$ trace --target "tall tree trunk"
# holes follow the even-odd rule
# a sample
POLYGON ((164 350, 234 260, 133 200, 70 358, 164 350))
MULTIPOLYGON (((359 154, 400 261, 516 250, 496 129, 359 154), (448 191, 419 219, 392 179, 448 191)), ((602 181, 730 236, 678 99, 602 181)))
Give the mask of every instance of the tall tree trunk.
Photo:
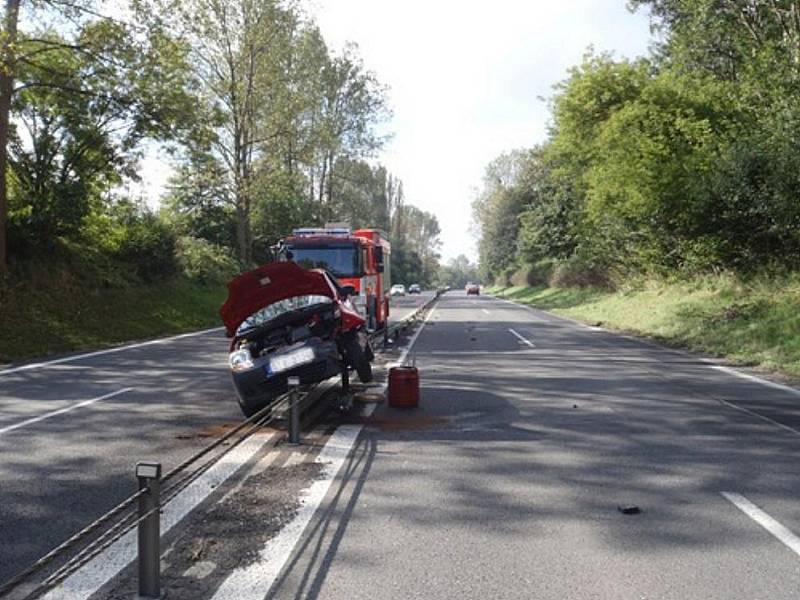
POLYGON ((328 159, 328 177, 326 194, 327 198, 327 203, 332 209, 333 197, 333 186, 334 156, 331 152, 328 159))
POLYGON ((243 267, 248 270, 251 262, 251 254, 249 212, 241 199, 236 206, 236 235, 238 255, 243 267))
POLYGON ((324 196, 324 192, 326 179, 327 167, 327 156, 323 160, 322 169, 319 182, 318 199, 319 204, 321 208, 323 202, 324 196))
POLYGON ((13 92, 14 78, 14 65, 13 46, 17 38, 17 27, 21 0, 6 0, 6 10, 5 21, 2 33, 4 37, 1 49, 0 64, 0 273, 5 273, 8 268, 7 245, 7 215, 8 197, 7 180, 8 146, 11 100, 13 92))

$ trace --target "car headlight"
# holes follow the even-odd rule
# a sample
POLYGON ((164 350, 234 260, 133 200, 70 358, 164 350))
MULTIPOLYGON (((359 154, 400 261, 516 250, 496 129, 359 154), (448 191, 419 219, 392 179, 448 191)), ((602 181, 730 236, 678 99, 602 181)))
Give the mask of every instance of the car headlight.
POLYGON ((229 354, 229 365, 232 371, 237 372, 249 369, 253 367, 253 363, 252 358, 248 349, 242 348, 229 354))
POLYGON ((270 361, 270 372, 277 373, 289 370, 298 366, 315 361, 315 354, 313 349, 306 347, 294 351, 289 353, 274 357, 270 361))

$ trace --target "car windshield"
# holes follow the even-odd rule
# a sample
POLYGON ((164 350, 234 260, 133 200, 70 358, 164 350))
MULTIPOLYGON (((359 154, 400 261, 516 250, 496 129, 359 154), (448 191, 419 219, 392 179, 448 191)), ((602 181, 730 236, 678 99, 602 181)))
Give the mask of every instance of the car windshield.
POLYGON ((336 277, 358 277, 362 276, 361 254, 356 245, 347 243, 330 246, 297 245, 290 247, 293 256, 292 260, 304 268, 319 268, 326 269, 336 277))
POLYGON ((237 334, 259 327, 282 315, 295 310, 316 305, 328 304, 332 302, 330 297, 319 295, 304 295, 281 300, 265 307, 261 309, 243 321, 237 330, 237 334))

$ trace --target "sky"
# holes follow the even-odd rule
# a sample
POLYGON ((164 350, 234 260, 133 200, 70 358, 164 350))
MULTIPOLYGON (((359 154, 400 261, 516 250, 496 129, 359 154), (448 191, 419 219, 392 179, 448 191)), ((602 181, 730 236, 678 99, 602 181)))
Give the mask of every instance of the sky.
POLYGON ((646 13, 629 13, 624 0, 310 0, 310 8, 331 48, 338 49, 347 41, 358 43, 364 63, 388 87, 393 116, 387 126, 393 137, 376 159, 403 180, 406 202, 436 214, 442 228, 442 254, 445 261, 462 253, 476 259, 476 240, 470 232, 470 205, 480 185, 485 165, 504 151, 532 146, 545 140, 549 116, 545 98, 551 97, 553 85, 562 80, 591 45, 597 51, 612 51, 617 58, 646 55, 650 41, 649 22, 646 13))

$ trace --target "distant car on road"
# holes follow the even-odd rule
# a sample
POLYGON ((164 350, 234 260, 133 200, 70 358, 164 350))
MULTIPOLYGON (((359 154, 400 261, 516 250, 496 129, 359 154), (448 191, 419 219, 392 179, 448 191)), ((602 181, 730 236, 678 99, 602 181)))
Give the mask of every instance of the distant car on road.
POLYGON ((419 285, 417 284, 411 284, 408 289, 408 293, 411 294, 419 294, 421 293, 421 289, 419 285))
POLYGON ((406 289, 404 285, 400 284, 396 284, 391 287, 390 292, 390 296, 400 296, 404 297, 406 294, 406 289))
POLYGON ((470 282, 466 284, 465 289, 467 295, 480 295, 480 288, 479 284, 470 282))

